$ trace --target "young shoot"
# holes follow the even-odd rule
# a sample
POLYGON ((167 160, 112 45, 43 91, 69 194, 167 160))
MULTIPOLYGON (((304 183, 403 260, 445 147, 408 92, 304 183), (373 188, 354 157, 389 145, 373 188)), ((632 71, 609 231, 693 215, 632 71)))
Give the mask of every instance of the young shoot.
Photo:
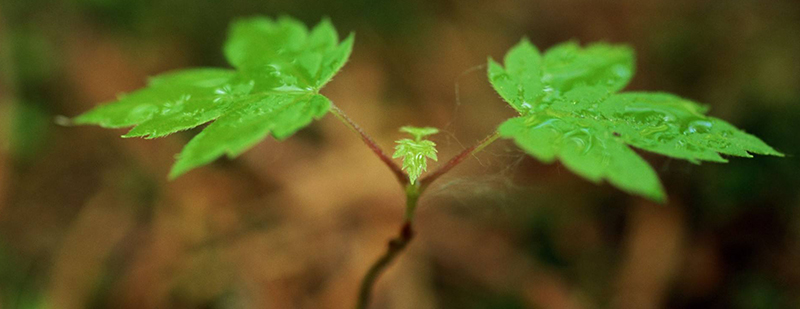
POLYGON ((434 142, 423 138, 440 132, 437 128, 429 127, 417 128, 419 127, 403 126, 400 131, 413 135, 414 139, 401 139, 394 142, 397 144, 392 158, 403 158, 402 168, 408 175, 411 184, 414 185, 421 174, 427 170, 427 159, 438 161, 436 146, 434 142))

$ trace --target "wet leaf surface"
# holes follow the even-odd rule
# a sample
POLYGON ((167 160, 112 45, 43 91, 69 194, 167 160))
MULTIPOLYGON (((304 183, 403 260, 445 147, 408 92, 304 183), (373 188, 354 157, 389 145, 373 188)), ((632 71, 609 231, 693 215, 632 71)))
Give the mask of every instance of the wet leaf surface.
POLYGON ((103 105, 75 118, 75 124, 94 124, 110 128, 133 127, 124 137, 158 138, 213 121, 209 126, 191 140, 179 155, 169 175, 174 178, 196 167, 207 164, 224 155, 235 157, 270 135, 278 139, 284 139, 327 113, 331 102, 318 92, 345 63, 352 49, 353 35, 340 42, 336 31, 327 19, 309 31, 302 23, 287 17, 274 20, 263 18, 244 19, 234 23, 224 49, 226 57, 235 70, 207 68, 186 70, 157 76, 151 79, 146 88, 122 96, 115 102, 103 105))
POLYGON ((695 163, 702 161, 728 162, 719 154, 751 158, 750 153, 783 156, 756 137, 740 130, 723 120, 706 116, 707 107, 671 94, 638 92, 617 93, 631 78, 634 66, 632 51, 628 48, 598 43, 582 49, 572 42, 556 46, 541 56, 537 48, 524 39, 505 56, 505 68, 490 59, 488 73, 491 82, 496 90, 521 116, 508 120, 498 129, 502 137, 512 139, 529 154, 546 163, 560 160, 568 169, 593 182, 607 181, 625 191, 659 201, 665 200, 664 191, 655 172, 630 146, 695 163))

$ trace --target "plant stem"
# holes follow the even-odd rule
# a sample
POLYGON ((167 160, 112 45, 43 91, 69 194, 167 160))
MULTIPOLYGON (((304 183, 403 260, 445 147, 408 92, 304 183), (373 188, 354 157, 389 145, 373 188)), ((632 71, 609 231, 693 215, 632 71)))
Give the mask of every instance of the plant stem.
POLYGON ((422 192, 418 183, 413 185, 406 185, 406 206, 404 218, 405 222, 409 222, 409 223, 413 222, 414 212, 417 206, 418 201, 420 196, 422 192))
POLYGON ((386 155, 373 139, 368 135, 340 109, 331 103, 331 112, 345 125, 360 136, 363 141, 395 175, 400 184, 405 187, 406 199, 406 207, 403 224, 398 235, 389 241, 387 250, 370 268, 362 280, 356 309, 366 309, 370 301, 375 283, 393 261, 402 253, 413 238, 414 232, 412 225, 415 210, 420 196, 429 185, 434 181, 464 160, 469 156, 479 152, 498 138, 499 134, 495 132, 478 143, 464 150, 442 166, 415 184, 411 184, 407 175, 390 157, 386 155))
POLYGON ((376 261, 371 267, 363 279, 360 287, 358 301, 356 308, 359 309, 367 309, 371 299, 373 287, 379 277, 396 257, 402 252, 413 238, 414 233, 410 222, 405 222, 398 236, 389 241, 387 252, 376 261))
POLYGON ((370 302, 374 286, 377 280, 386 270, 389 265, 401 254, 413 238, 414 234, 412 224, 412 220, 420 193, 418 184, 416 185, 406 185, 406 198, 407 198, 405 219, 398 235, 389 241, 387 251, 372 265, 363 279, 360 288, 356 309, 366 309, 370 302))
POLYGON ((430 184, 459 164, 469 156, 479 152, 499 138, 499 133, 495 132, 488 136, 476 144, 463 150, 463 151, 452 158, 444 165, 441 166, 431 173, 424 177, 419 181, 420 185, 420 193, 424 192, 430 184))
POLYGON ((390 157, 386 155, 377 143, 362 129, 354 122, 340 109, 335 105, 331 103, 331 110, 333 114, 349 128, 358 134, 359 134, 362 140, 394 174, 401 186, 406 186, 409 182, 408 176, 402 170, 390 157))
MULTIPOLYGON (((468 157, 480 151, 499 138, 499 134, 495 132, 474 145, 465 149, 445 164, 415 184, 405 183, 406 201, 406 207, 403 224, 399 233, 399 235, 389 241, 387 251, 372 265, 363 279, 360 287, 358 300, 356 309, 366 309, 369 304, 372 294, 373 288, 378 278, 385 272, 387 268, 404 250, 413 238, 414 234, 412 226, 414 214, 420 196, 431 183, 460 163, 468 157)), ((358 128, 354 124, 351 128, 358 128)), ((344 115, 343 119, 349 120, 344 115)))

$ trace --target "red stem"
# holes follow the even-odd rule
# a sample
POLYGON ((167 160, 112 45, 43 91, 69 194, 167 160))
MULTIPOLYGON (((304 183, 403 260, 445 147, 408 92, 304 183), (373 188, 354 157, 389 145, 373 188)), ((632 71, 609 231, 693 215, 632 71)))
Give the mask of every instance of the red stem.
POLYGON ((478 152, 499 138, 499 134, 496 132, 482 140, 478 143, 467 148, 452 158, 444 165, 443 165, 420 180, 420 192, 422 192, 433 182, 459 164, 469 156, 478 152))
POLYGON ((359 134, 362 140, 394 174, 401 186, 405 187, 409 182, 408 176, 402 170, 390 157, 386 155, 377 143, 362 129, 354 122, 340 109, 336 106, 332 104, 331 107, 334 115, 341 120, 352 130, 359 134))

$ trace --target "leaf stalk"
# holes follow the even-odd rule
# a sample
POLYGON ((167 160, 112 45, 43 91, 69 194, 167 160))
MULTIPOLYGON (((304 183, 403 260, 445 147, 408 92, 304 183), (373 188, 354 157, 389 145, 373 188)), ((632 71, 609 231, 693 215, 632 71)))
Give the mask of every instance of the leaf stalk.
POLYGON ((424 192, 430 184, 459 164, 466 159, 466 158, 479 152, 499 138, 499 132, 495 132, 488 136, 476 144, 465 149, 460 153, 451 158, 446 164, 439 167, 434 171, 424 177, 419 181, 420 185, 420 193, 424 192))
POLYGON ((401 186, 405 186, 409 183, 409 179, 406 174, 380 147, 364 130, 353 121, 339 108, 335 105, 331 103, 331 111, 337 119, 338 119, 349 128, 360 136, 362 140, 379 158, 394 174, 401 186))

